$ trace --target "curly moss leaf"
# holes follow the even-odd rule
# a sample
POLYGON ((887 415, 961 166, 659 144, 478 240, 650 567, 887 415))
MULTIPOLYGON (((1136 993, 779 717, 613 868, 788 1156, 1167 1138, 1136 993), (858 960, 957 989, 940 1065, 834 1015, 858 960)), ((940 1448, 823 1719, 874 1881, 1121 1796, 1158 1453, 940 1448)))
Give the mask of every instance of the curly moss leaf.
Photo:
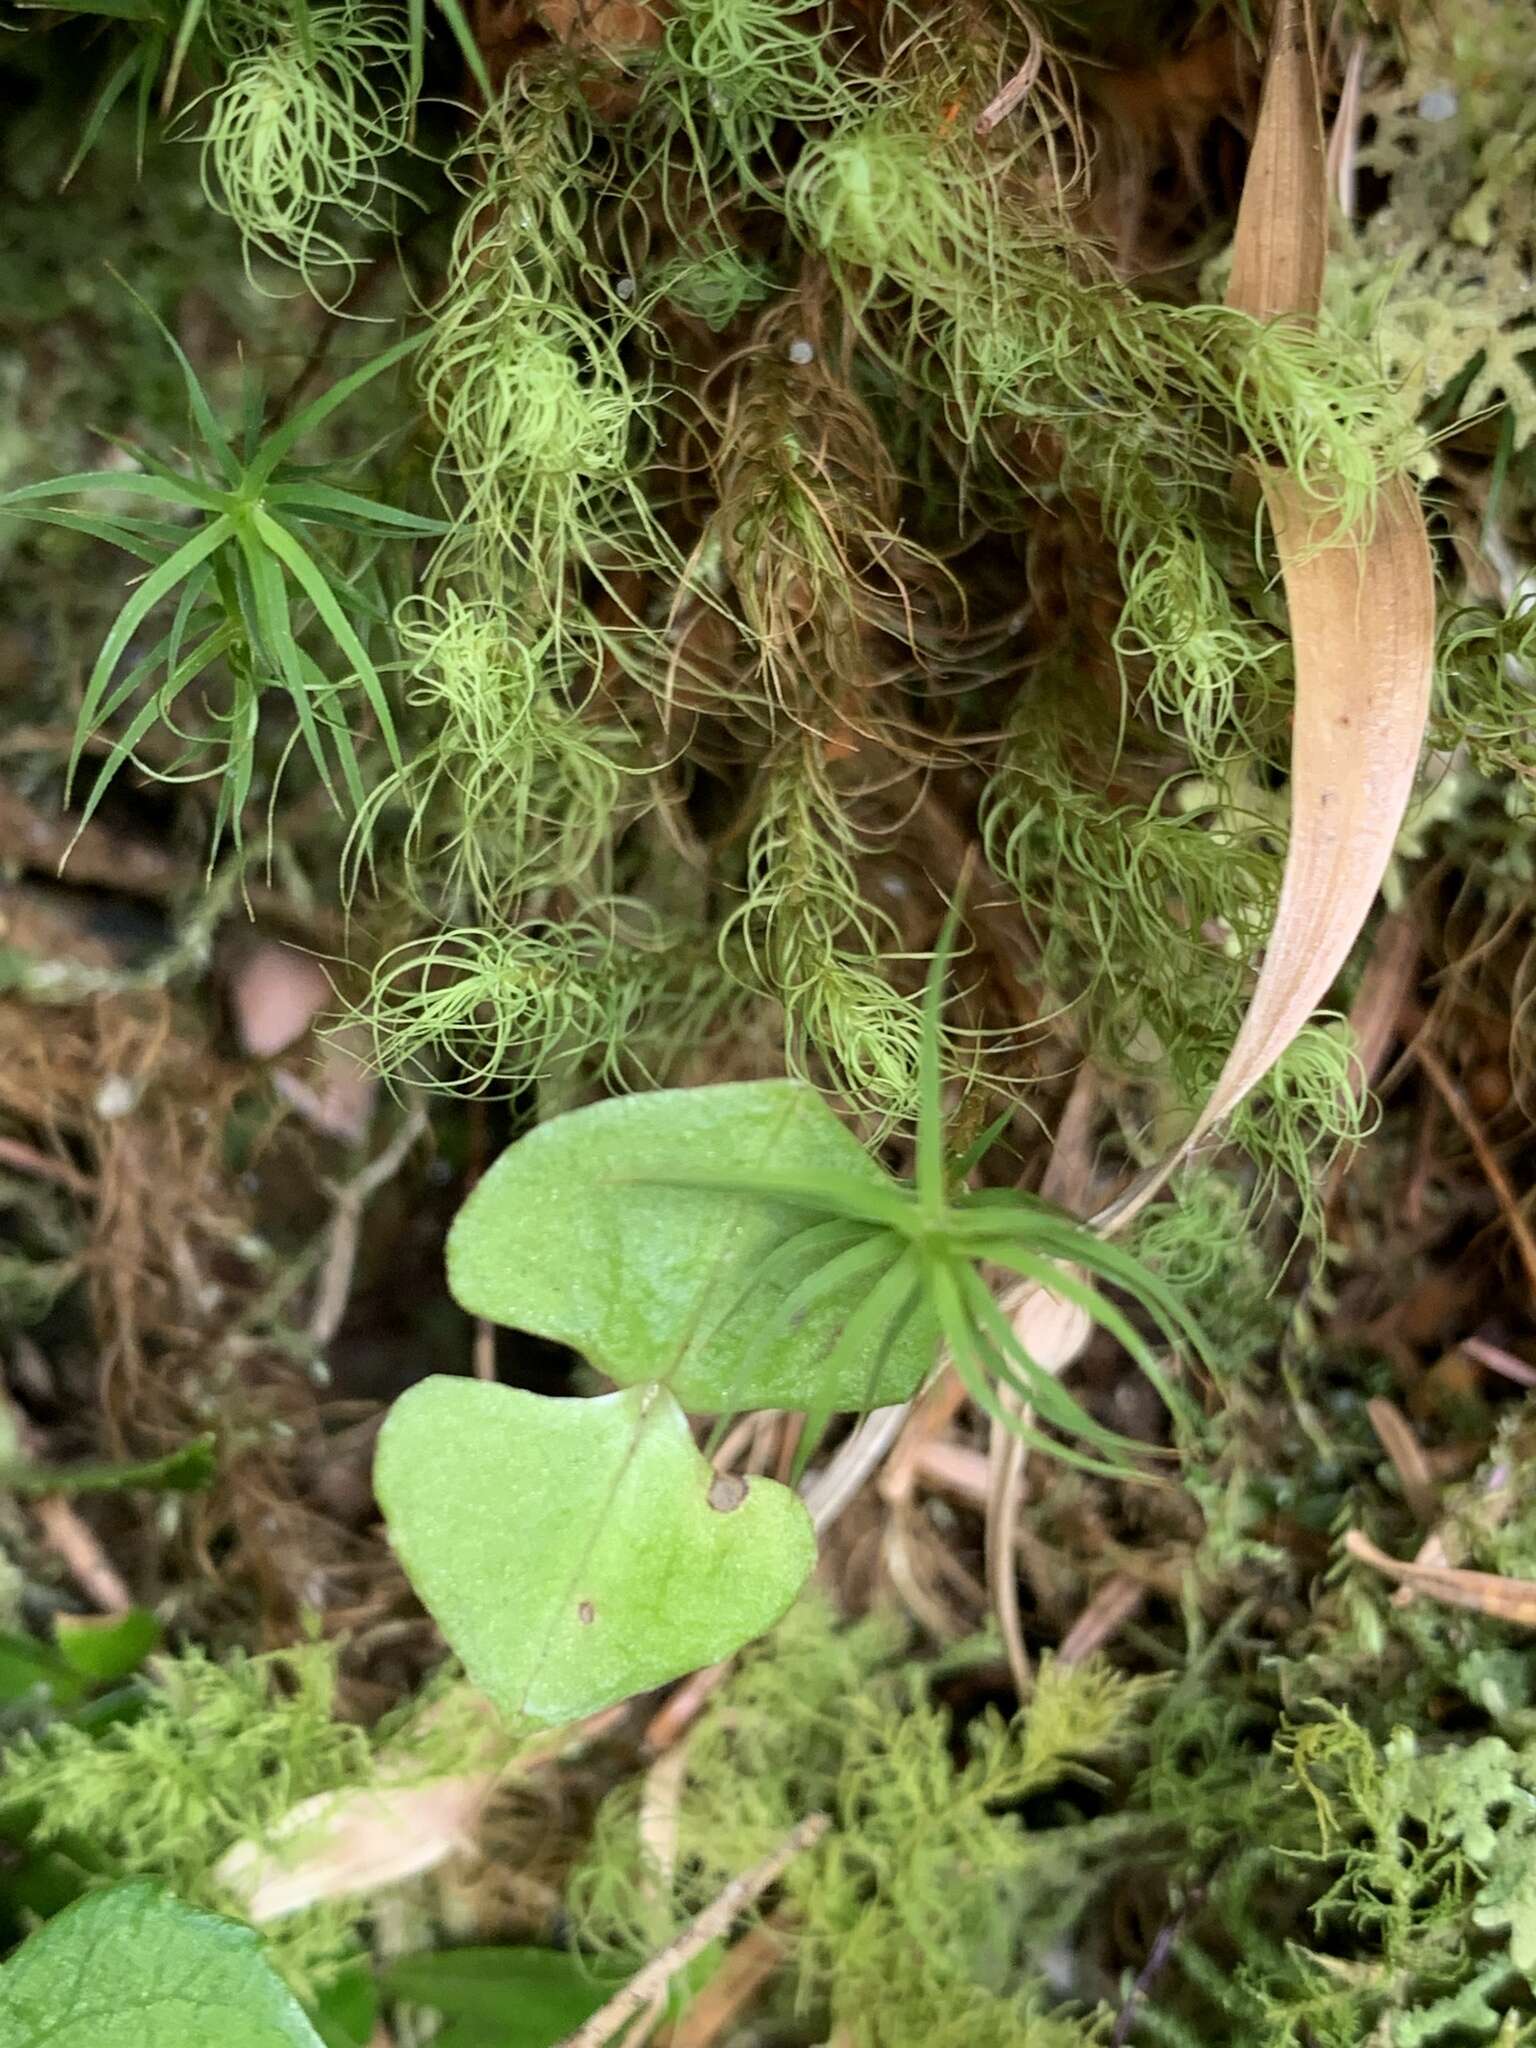
POLYGON ((388 16, 348 0, 274 21, 260 9, 216 8, 213 23, 229 66, 219 87, 204 99, 203 182, 208 199, 233 219, 252 251, 294 266, 315 296, 325 302, 350 283, 357 270, 353 244, 357 231, 388 226, 390 197, 403 189, 385 174, 384 163, 404 139, 406 112, 402 84, 408 50, 388 16))
POLYGON ((591 1400, 552 1400, 509 1387, 437 1375, 420 1383, 395 1404, 381 1434, 373 1480, 392 1540, 409 1576, 475 1683, 505 1711, 556 1722, 580 1716, 729 1655, 780 1618, 812 1569, 817 1549, 809 1517, 794 1493, 767 1480, 719 1480, 694 1445, 685 1416, 663 1388, 639 1387, 591 1400))
POLYGON ((260 1936, 236 1923, 190 1908, 150 1883, 131 1883, 89 1895, 57 1916, 29 1940, 0 1976, 0 2048, 149 2048, 205 2048, 214 2040, 223 2048, 320 2048, 320 2041, 298 2003, 264 1957, 260 1936))
POLYGON ((807 1305, 799 1321, 781 1319, 779 1306, 815 1263, 764 1262, 806 1223, 804 1214, 767 1198, 655 1186, 656 1179, 721 1172, 838 1173, 882 1186, 887 1178, 813 1090, 791 1082, 753 1082, 616 1099, 549 1121, 507 1149, 465 1202, 447 1240, 450 1290, 469 1313, 573 1345, 623 1386, 660 1380, 694 1413, 741 1407, 861 1409, 909 1398, 932 1362, 936 1337, 925 1315, 914 1316, 882 1359, 880 1332, 865 1346, 841 1346, 830 1382, 826 1367, 848 1316, 868 1287, 856 1280, 807 1305))

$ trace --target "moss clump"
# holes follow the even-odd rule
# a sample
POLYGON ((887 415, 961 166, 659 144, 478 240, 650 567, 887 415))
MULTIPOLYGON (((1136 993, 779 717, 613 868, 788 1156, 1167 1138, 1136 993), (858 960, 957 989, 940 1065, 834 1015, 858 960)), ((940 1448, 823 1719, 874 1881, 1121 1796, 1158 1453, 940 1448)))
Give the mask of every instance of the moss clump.
POLYGON ((292 10, 253 0, 235 0, 212 11, 210 24, 224 69, 219 85, 190 112, 202 135, 204 191, 228 213, 250 251, 294 267, 305 289, 326 302, 354 282, 362 237, 388 224, 393 185, 384 166, 405 144, 407 45, 399 17, 358 0, 292 10))
MULTIPOLYGON (((297 1804, 318 1795, 363 1789, 379 1782, 382 1758, 392 1783, 415 1782, 463 1766, 470 1747, 485 1755, 486 1736, 478 1704, 444 1689, 371 1732, 337 1716, 337 1651, 330 1645, 312 1644, 289 1651, 217 1662, 196 1651, 161 1660, 140 1710, 94 1731, 64 1721, 8 1744, 0 1812, 34 1850, 52 1850, 71 1885, 94 1886, 145 1876, 161 1881, 185 1901, 239 1917, 241 1905, 220 1885, 215 1866, 236 1842, 262 1842, 297 1804)), ((306 1994, 336 1975, 358 1952, 355 1906, 341 1900, 302 1908, 276 1923, 268 1936, 274 1963, 306 1994)))
POLYGON ((1094 1663, 1074 1669, 1046 1665, 1031 1705, 1010 1722, 994 1714, 960 1732, 919 1669, 901 1663, 891 1625, 876 1620, 843 1632, 815 1601, 802 1604, 770 1641, 753 1652, 689 1741, 672 1869, 661 1871, 646 1857, 634 1786, 617 1791, 601 1809, 592 1854, 573 1879, 572 1900, 584 1939, 636 1951, 653 1949, 731 1877, 771 1851, 806 1811, 826 1810, 833 1823, 826 1840, 789 1868, 774 1926, 784 1934, 794 2004, 867 2048, 924 2040, 1031 2048, 1074 2048, 1103 2038, 1095 2019, 1055 2007, 1040 1969, 1052 1932, 1081 1897, 1085 1871, 1070 1874, 1051 1831, 1025 1826, 1019 1805, 1099 1782, 1095 1768, 1131 1743, 1147 1689, 1094 1663))

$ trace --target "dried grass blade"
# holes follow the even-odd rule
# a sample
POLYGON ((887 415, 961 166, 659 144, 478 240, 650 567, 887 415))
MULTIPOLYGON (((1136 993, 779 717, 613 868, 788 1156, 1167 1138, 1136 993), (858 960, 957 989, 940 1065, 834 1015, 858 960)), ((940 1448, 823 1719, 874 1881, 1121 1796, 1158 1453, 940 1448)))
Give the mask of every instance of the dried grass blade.
POLYGON ((1326 161, 1310 0, 1278 0, 1260 111, 1237 222, 1227 304, 1264 322, 1288 315, 1313 316, 1320 307, 1327 250, 1326 161))
POLYGON ((1291 829, 1276 919, 1252 1001, 1226 1064, 1183 1150, 1184 1154, 1261 1081, 1326 995, 1364 925, 1386 869, 1413 785, 1429 706, 1434 634, 1433 568, 1422 510, 1409 479, 1393 478, 1382 488, 1366 533, 1339 533, 1335 514, 1317 515, 1316 502, 1294 476, 1271 470, 1262 479, 1282 568, 1295 654, 1296 680, 1291 789, 1291 829))

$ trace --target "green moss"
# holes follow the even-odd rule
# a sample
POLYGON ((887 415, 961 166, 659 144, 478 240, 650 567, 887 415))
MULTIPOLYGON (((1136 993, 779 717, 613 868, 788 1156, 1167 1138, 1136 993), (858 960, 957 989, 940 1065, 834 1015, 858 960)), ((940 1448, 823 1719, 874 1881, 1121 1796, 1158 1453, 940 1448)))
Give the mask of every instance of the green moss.
POLYGON ((1039 947, 1046 981, 1059 998, 1081 1004, 1093 1049, 1131 1069, 1158 1068, 1173 1049, 1229 1042, 1241 1009, 1245 969, 1268 927, 1279 885, 1279 851, 1264 819, 1231 802, 1218 786, 1205 789, 1183 779, 1148 803, 1125 802, 1083 780, 1113 770, 1114 731, 1074 733, 1067 676, 1057 688, 1024 693, 1002 763, 986 788, 981 821, 990 860, 1017 892, 1039 947))
POLYGON ((1452 18, 1426 13, 1409 27, 1403 61, 1375 59, 1363 96, 1359 170, 1380 183, 1380 201, 1352 234, 1330 274, 1330 304, 1375 346, 1387 372, 1419 406, 1443 401, 1464 419, 1507 407, 1513 447, 1525 448, 1536 434, 1536 355, 1530 346, 1530 295, 1536 270, 1536 126, 1518 82, 1536 59, 1536 31, 1528 10, 1490 0, 1473 0, 1452 18))
POLYGON ((355 1019, 371 1031, 380 1068, 469 1094, 512 1093, 542 1081, 565 1086, 596 1078, 616 1088, 661 1080, 680 1053, 695 1049, 728 1003, 714 962, 689 935, 649 920, 638 907, 615 902, 550 928, 462 928, 407 942, 383 956, 355 1019))
MULTIPOLYGON (((887 1126, 915 1112, 922 1031, 921 1007, 916 994, 902 995, 887 978, 895 927, 865 907, 856 872, 860 838, 834 794, 816 787, 799 748, 791 748, 771 771, 748 848, 744 898, 723 931, 720 954, 727 971, 747 989, 778 1004, 783 1012, 785 1061, 791 1071, 824 1084, 828 1079, 887 1126)), ((946 1064, 954 1066, 957 1045, 946 1045, 946 1064)))
POLYGON ((890 1624, 878 1620, 840 1631, 820 1604, 804 1601, 772 1639, 751 1654, 690 1738, 678 1812, 676 1865, 669 1878, 648 1863, 639 1832, 638 1787, 622 1788, 603 1805, 591 1856, 574 1881, 572 1899, 583 1936, 592 1943, 653 1947, 736 1872, 765 1856, 807 1811, 826 1810, 834 1823, 827 1839, 788 1869, 780 1914, 798 2009, 843 2029, 860 2048, 904 2048, 917 2040, 1007 2048, 1079 2048, 1104 2037, 1098 2021, 1051 2005, 1040 1971, 1053 1928, 1081 1897, 1093 1859, 1080 1844, 1063 1860, 1060 1842, 1023 1824, 1019 1804, 1097 1780, 1095 1767, 1132 1741, 1148 1691, 1094 1663, 1070 1669, 1046 1664, 1029 1709, 1010 1722, 992 1714, 959 1732, 915 1668, 902 1666, 890 1624))
POLYGON ((396 624, 415 683, 409 701, 421 738, 407 765, 376 789, 354 845, 354 875, 366 870, 367 849, 377 816, 398 805, 409 813, 402 844, 405 874, 426 910, 450 913, 512 902, 524 891, 575 882, 599 866, 634 752, 623 729, 598 724, 582 707, 582 694, 604 652, 601 636, 567 619, 531 621, 493 603, 470 604, 450 588, 442 601, 408 600, 396 624))
MULTIPOLYGON (((39 1737, 21 1736, 7 1748, 0 1812, 24 1829, 30 1847, 55 1849, 83 1885, 109 1884, 133 1877, 157 1878, 187 1902, 238 1916, 239 1908, 213 1875, 220 1857, 238 1841, 261 1841, 300 1800, 377 1783, 380 1754, 389 1749, 393 1775, 406 1755, 412 1781, 463 1766, 467 1739, 486 1740, 474 1704, 442 1692, 371 1733, 337 1717, 335 1647, 313 1643, 296 1650, 218 1663, 195 1651, 157 1662, 154 1685, 140 1711, 92 1732, 61 1721, 39 1737)), ((275 1923, 268 1935, 273 1961, 305 1994, 336 1974, 358 1950, 355 1907, 342 1901, 303 1908, 275 1923)))
POLYGON ((225 68, 221 83, 192 111, 203 141, 204 187, 211 201, 226 210, 252 250, 295 268, 306 289, 325 302, 344 292, 356 276, 361 236, 387 225, 394 187, 383 165, 404 144, 408 110, 404 91, 408 51, 402 20, 392 11, 354 0, 293 10, 255 0, 225 0, 210 16, 225 68))
POLYGON ((773 295, 778 285, 766 265, 743 255, 733 244, 721 242, 709 247, 685 248, 658 269, 652 280, 652 290, 685 312, 701 320, 718 333, 739 316, 773 295))
MULTIPOLYGON (((649 900, 625 850, 678 756, 684 784, 696 758, 748 794, 732 834, 703 851, 688 946, 718 945, 723 978, 782 1025, 787 1064, 833 1084, 880 1128, 911 1119, 916 1021, 896 930, 865 893, 878 833, 940 759, 984 771, 983 832, 1031 927, 1045 1002, 1069 1003, 1096 1053, 1154 1086, 1153 1118, 1185 1112, 1236 1028, 1278 885, 1280 820, 1251 795, 1282 755, 1290 678, 1282 618, 1227 486, 1245 455, 1283 460, 1349 517, 1362 516, 1379 477, 1418 456, 1417 438, 1367 349, 1137 294, 1069 223, 1066 103, 1051 83, 986 141, 971 116, 1019 51, 995 25, 900 15, 870 47, 770 0, 687 0, 652 45, 608 55, 528 54, 447 166, 457 216, 418 367, 433 463, 453 527, 429 568, 388 558, 367 602, 382 611, 399 572, 418 586, 396 618, 413 745, 398 770, 364 762, 365 813, 348 872, 411 908, 418 932, 380 974, 379 1043, 414 1069, 448 1042, 460 1078, 514 1049, 520 1077, 548 1061, 612 1075, 615 1024, 656 981, 646 932, 587 912, 621 890, 649 900), (1119 585, 1103 632, 1123 697, 1083 729, 1075 630, 1049 651, 1061 689, 1021 685, 994 641, 970 644, 966 580, 951 565, 1002 507, 1015 526, 1065 498, 1119 585), (744 349, 695 365, 675 313, 722 330, 780 284, 744 349), (524 922, 571 908, 580 927, 552 944, 524 922), (1114 788, 1120 746, 1146 765, 1114 788), (990 734, 1013 698, 1001 756, 990 734)), ((209 174, 252 248, 287 260, 325 298, 389 215, 420 73, 403 15, 350 0, 289 14, 246 0, 215 23, 221 76, 198 106, 209 174)), ((1301 1167, 1300 1102, 1325 1106, 1321 1041, 1244 1127, 1272 1166, 1301 1167)), ((719 1011, 704 989, 669 1005, 668 1048, 705 1041, 719 1011)), ((1479 620, 1455 668, 1487 696, 1509 673, 1479 620)), ((1002 1075, 988 1038, 950 1035, 949 1072, 1002 1075)), ((227 716, 242 716, 258 677, 231 675, 227 716)), ((1518 731, 1514 697, 1484 712, 1488 730, 1518 731)), ((238 794, 257 801, 277 761, 238 794)))

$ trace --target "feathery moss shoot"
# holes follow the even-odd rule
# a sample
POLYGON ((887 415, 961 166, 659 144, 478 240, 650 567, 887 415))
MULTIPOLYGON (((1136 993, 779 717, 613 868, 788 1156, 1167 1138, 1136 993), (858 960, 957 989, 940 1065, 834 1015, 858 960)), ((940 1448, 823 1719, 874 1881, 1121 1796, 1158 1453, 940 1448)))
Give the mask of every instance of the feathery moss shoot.
POLYGON ((400 16, 392 9, 357 0, 288 9, 260 0, 235 0, 212 9, 213 24, 226 67, 222 81, 194 111, 202 132, 205 191, 231 218, 252 250, 297 270, 304 287, 328 305, 344 294, 356 276, 364 236, 389 228, 399 187, 385 167, 406 141, 405 77, 408 49, 400 16))
POLYGON ((568 622, 533 625, 491 603, 469 604, 450 588, 443 601, 413 600, 397 621, 401 645, 417 683, 407 699, 423 738, 408 764, 374 790, 351 851, 354 887, 365 862, 378 814, 400 805, 410 813, 403 840, 404 874, 425 906, 509 904, 526 890, 572 883, 595 869, 606 844, 621 793, 626 736, 620 728, 605 730, 581 709, 582 692, 602 651, 600 639, 580 636, 568 622))

